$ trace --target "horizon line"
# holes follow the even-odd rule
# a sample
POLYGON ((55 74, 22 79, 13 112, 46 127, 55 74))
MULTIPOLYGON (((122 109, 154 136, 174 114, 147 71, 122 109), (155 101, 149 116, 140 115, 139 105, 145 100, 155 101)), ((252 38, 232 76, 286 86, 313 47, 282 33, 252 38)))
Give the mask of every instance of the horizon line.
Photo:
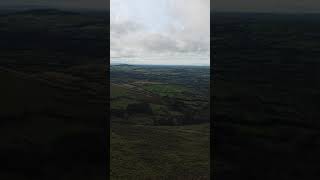
POLYGON ((204 66, 209 67, 212 65, 208 64, 142 64, 126 63, 110 63, 110 65, 136 65, 141 66, 141 65, 156 66, 204 66))

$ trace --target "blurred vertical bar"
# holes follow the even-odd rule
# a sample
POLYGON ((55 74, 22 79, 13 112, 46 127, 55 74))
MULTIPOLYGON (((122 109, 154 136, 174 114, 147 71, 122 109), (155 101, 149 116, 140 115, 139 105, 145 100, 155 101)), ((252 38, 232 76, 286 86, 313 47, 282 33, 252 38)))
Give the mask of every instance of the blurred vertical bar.
POLYGON ((213 84, 214 84, 213 80, 214 76, 214 69, 213 64, 214 66, 214 61, 213 54, 214 56, 213 49, 213 37, 214 33, 213 24, 213 0, 210 0, 210 179, 213 179, 215 170, 214 163, 214 146, 214 122, 213 118, 214 112, 213 114, 214 109, 213 105, 214 99, 214 88, 213 84))
POLYGON ((108 111, 109 81, 109 1, 105 0, 83 1, 74 1, 68 0, 55 2, 49 1, 19 1, 5 0, 0 3, 0 80, 1 84, 0 99, 0 179, 30 179, 34 180, 67 179, 103 180, 108 179, 109 129, 108 111))

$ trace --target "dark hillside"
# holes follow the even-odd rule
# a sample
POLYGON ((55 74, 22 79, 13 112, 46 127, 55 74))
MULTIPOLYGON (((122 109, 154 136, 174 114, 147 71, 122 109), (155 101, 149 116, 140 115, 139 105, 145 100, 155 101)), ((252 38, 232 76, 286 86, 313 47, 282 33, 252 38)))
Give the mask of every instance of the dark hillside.
POLYGON ((213 115, 215 127, 214 133, 215 151, 215 179, 236 179, 240 177, 246 179, 307 179, 320 176, 315 165, 320 157, 317 152, 319 148, 319 120, 320 115, 318 110, 320 93, 319 78, 319 71, 320 63, 318 59, 320 52, 318 48, 319 25, 315 22, 320 20, 320 15, 239 14, 215 14, 215 19, 213 40, 214 72, 213 86, 214 90, 213 115))
POLYGON ((105 179, 107 152, 106 154, 107 100, 106 76, 107 72, 106 51, 106 41, 107 17, 102 14, 85 14, 49 9, 42 9, 4 14, 0 14, 0 79, 1 83, 0 104, 1 133, 0 158, 0 179, 31 179, 35 180, 52 179, 105 179))

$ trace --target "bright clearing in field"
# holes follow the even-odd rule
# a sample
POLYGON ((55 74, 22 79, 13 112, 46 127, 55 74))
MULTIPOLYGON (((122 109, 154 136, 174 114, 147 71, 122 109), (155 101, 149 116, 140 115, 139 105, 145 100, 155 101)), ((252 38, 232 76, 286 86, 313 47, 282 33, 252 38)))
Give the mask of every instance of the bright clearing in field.
POLYGON ((110 49, 111 57, 111 63, 146 64, 177 65, 210 65, 210 0, 119 0, 111 0, 110 13, 111 17, 110 30, 110 36, 111 45, 110 49))

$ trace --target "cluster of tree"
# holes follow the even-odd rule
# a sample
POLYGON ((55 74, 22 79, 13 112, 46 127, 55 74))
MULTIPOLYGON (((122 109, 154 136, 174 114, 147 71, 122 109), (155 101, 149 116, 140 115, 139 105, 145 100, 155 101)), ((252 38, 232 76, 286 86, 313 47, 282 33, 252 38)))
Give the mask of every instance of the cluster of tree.
POLYGON ((143 103, 137 103, 129 104, 126 109, 111 109, 111 115, 121 118, 127 118, 134 114, 145 114, 152 115, 153 113, 152 109, 149 103, 141 102, 143 103))
POLYGON ((175 111, 182 112, 182 111, 186 111, 187 107, 185 103, 184 102, 179 100, 176 98, 165 96, 163 98, 164 103, 165 102, 167 103, 170 108, 171 109, 175 111))
POLYGON ((112 116, 119 117, 120 118, 124 118, 126 113, 126 110, 120 109, 111 109, 110 111, 112 116))
POLYGON ((159 116, 154 118, 154 125, 185 125, 198 124, 210 122, 210 118, 209 115, 205 114, 199 114, 194 111, 190 111, 190 112, 187 111, 180 115, 174 115, 168 114, 164 116, 159 116))
POLYGON ((145 114, 152 115, 153 113, 152 108, 151 108, 149 103, 141 102, 143 103, 138 103, 130 104, 127 106, 126 111, 127 112, 129 116, 133 114, 145 114))
POLYGON ((129 104, 126 109, 111 109, 111 113, 112 115, 120 118, 127 119, 132 115, 137 114, 154 115, 153 119, 154 123, 154 125, 169 125, 167 126, 176 125, 184 125, 195 124, 206 123, 210 121, 210 118, 209 113, 200 113, 196 110, 189 108, 181 101, 171 100, 171 104, 170 106, 173 111, 178 112, 182 112, 179 114, 172 114, 169 112, 164 115, 155 115, 153 112, 151 107, 149 103, 144 103, 146 102, 139 103, 129 104))

